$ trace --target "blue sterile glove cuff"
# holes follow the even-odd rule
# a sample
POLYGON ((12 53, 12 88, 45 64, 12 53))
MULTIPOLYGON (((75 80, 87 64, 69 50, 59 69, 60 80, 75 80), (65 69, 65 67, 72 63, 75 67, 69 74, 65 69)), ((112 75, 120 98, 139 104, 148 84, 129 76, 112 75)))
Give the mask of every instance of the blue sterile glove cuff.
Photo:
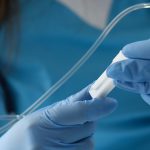
POLYGON ((112 64, 107 70, 107 73, 109 77, 113 78, 116 85, 121 88, 133 92, 141 94, 142 98, 149 104, 150 104, 150 39, 146 40, 137 42, 126 45, 122 50, 123 54, 129 59, 112 64))
POLYGON ((93 150, 93 144, 92 137, 95 131, 95 123, 98 119, 111 113, 115 109, 117 105, 117 101, 111 98, 97 99, 92 99, 88 92, 89 86, 78 93, 73 95, 62 101, 56 103, 52 105, 37 111, 27 116, 14 125, 5 135, 1 138, 0 143, 1 148, 7 150, 14 150, 18 149, 27 150, 37 149, 48 150, 50 149, 55 150, 93 150))

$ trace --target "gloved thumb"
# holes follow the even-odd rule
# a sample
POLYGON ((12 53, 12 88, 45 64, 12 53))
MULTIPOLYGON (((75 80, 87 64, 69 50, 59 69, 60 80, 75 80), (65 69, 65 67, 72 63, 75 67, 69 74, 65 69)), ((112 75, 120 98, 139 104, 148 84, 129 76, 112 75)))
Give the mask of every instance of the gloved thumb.
POLYGON ((52 121, 57 124, 62 125, 72 125, 83 124, 90 121, 95 121, 102 117, 103 117, 109 114, 114 111, 117 105, 117 101, 115 99, 109 98, 102 98, 104 99, 99 99, 85 100, 72 102, 68 101, 65 100, 58 103, 52 108, 48 109, 46 112, 46 117, 47 115, 50 119, 52 121))

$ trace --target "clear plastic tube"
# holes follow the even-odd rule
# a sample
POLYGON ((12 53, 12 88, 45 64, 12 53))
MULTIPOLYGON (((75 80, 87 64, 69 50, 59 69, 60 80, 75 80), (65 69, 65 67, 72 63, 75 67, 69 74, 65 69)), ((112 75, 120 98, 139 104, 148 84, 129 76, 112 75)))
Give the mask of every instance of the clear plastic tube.
POLYGON ((20 115, 0 115, 0 121, 3 120, 1 121, 5 120, 8 121, 6 120, 10 120, 14 119, 19 118, 20 115))
MULTIPOLYGON (((53 94, 68 80, 76 73, 79 69, 93 54, 102 43, 107 36, 110 32, 116 25, 119 21, 121 21, 124 17, 132 12, 137 10, 146 8, 150 8, 150 3, 140 3, 142 4, 137 4, 130 7, 124 10, 115 17, 106 27, 98 38, 94 43, 88 50, 79 60, 70 70, 51 87, 34 103, 21 114, 16 116, 16 117, 13 116, 12 118, 15 118, 5 125, 4 126, 0 128, 0 133, 3 133, 9 129, 10 127, 24 116, 34 111, 44 102, 53 94)), ((7 119, 7 115, 6 114, 4 119, 4 117, 1 118, 0 116, 0 120, 8 119, 9 117, 9 115, 7 119)))

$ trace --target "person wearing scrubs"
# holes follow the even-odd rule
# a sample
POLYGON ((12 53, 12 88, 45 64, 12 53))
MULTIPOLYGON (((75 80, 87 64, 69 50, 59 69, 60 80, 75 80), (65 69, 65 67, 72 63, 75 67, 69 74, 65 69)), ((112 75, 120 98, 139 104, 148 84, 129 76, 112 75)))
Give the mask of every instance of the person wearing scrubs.
MULTIPOLYGON (((26 150, 39 149, 46 150, 50 149, 55 150, 116 150, 125 149, 147 150, 150 146, 149 137, 150 139, 150 100, 149 96, 150 92, 149 88, 150 74, 150 40, 146 40, 150 37, 150 10, 141 10, 127 16, 110 34, 103 44, 77 73, 58 91, 51 97, 47 101, 40 109, 31 114, 26 116, 18 122, 0 138, 0 148, 6 150, 16 150, 21 149, 26 150), (108 97, 100 99, 92 99, 88 92, 91 83, 105 70, 120 49, 128 59, 114 64, 107 69, 107 73, 109 77, 113 78, 117 87, 108 97), (86 86, 87 87, 77 93, 75 92, 86 86), (119 107, 114 111, 117 105, 119 107), (102 117, 111 114, 107 117, 102 117)), ((1 14, 0 42, 1 58, 0 83, 1 87, 0 110, 0 114, 10 114, 14 113, 18 114, 24 111, 28 107, 65 73, 83 55, 96 39, 110 20, 112 20, 119 12, 132 5, 144 2, 150 2, 149 0, 141 1, 143 0, 119 0, 75 0, 23 0, 15 1, 7 0, 1 1, 1 6, 7 9, 1 9, 1 14), (6 50, 11 48, 11 51, 6 50)))

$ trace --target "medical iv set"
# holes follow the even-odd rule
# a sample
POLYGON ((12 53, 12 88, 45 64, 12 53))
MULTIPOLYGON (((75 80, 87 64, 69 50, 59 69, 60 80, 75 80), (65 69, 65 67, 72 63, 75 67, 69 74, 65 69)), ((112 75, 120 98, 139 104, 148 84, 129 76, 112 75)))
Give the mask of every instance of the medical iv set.
MULTIPOLYGON (((120 21, 127 15, 134 11, 147 8, 150 8, 150 3, 140 3, 142 4, 137 4, 127 8, 117 15, 106 27, 101 34, 94 43, 88 50, 79 60, 69 71, 65 74, 51 87, 28 108, 21 114, 19 115, 0 115, 0 121, 3 120, 10 120, 8 123, 1 127, 0 128, 0 134, 4 133, 5 132, 15 123, 21 119, 28 114, 32 113, 34 111, 43 103, 67 81, 77 72, 80 68, 93 54, 102 43, 107 36, 110 32, 116 25, 119 21, 120 21)), ((99 98, 107 96, 115 87, 115 85, 112 79, 108 77, 105 70, 99 78, 95 81, 91 87, 90 86, 89 92, 93 99, 94 98, 99 98)), ((121 51, 120 51, 117 56, 113 59, 112 63, 113 63, 127 59, 123 54, 121 51)))

